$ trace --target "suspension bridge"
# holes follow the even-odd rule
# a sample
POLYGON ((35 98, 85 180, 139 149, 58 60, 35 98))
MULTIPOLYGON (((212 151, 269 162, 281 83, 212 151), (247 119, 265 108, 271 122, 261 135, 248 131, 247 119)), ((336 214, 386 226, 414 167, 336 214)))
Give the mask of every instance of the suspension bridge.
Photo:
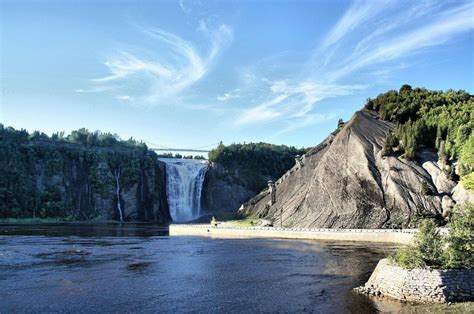
POLYGON ((153 143, 149 142, 144 142, 149 145, 149 149, 154 151, 165 152, 181 152, 202 153, 208 153, 220 143, 216 143, 204 146, 188 148, 183 148, 167 147, 153 143))

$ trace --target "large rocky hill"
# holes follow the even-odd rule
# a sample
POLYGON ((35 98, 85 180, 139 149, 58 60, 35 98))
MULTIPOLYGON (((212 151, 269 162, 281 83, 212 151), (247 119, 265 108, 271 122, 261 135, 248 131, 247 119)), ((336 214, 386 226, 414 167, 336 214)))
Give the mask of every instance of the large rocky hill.
POLYGON ((291 169, 275 182, 275 199, 272 203, 270 189, 266 189, 243 205, 242 213, 273 219, 278 226, 283 219, 283 226, 302 227, 352 228, 378 228, 415 226, 420 217, 430 217, 442 221, 456 201, 461 202, 472 196, 458 184, 448 178, 442 164, 438 162, 436 151, 427 149, 418 151, 412 162, 396 154, 389 156, 383 156, 382 152, 385 142, 395 128, 395 124, 381 119, 376 111, 364 109, 355 113, 351 119, 339 130, 330 135, 326 140, 306 153, 291 169))

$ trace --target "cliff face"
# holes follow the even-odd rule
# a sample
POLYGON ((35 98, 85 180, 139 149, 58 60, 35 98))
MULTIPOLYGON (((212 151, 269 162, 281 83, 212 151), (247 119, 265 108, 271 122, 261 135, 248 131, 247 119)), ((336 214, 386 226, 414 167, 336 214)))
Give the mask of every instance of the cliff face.
POLYGON ((2 203, 0 210, 0 217, 24 218, 29 217, 67 217, 78 220, 96 219, 101 220, 111 219, 127 221, 135 220, 168 223, 170 218, 166 193, 166 178, 165 165, 157 159, 156 155, 142 149, 115 147, 89 147, 64 143, 30 143, 4 145, 0 147, 4 157, 0 166, 0 171, 3 177, 0 181, 0 196, 2 203))
POLYGON ((217 163, 211 163, 205 177, 202 194, 202 208, 206 211, 212 213, 225 213, 236 212, 241 205, 257 194, 257 192, 251 189, 244 179, 240 176, 237 168, 235 172, 231 173, 223 167, 217 163))
POLYGON ((376 111, 364 110, 355 113, 351 120, 336 134, 329 137, 319 145, 312 149, 303 157, 302 165, 296 165, 276 182, 276 202, 272 204, 269 190, 266 189, 246 203, 242 212, 272 219, 279 224, 282 216, 284 226, 309 227, 355 228, 379 228, 395 226, 414 226, 418 218, 427 216, 441 219, 455 203, 451 196, 456 183, 447 179, 437 163, 437 156, 433 153, 425 152, 418 157, 418 163, 393 156, 382 157, 381 151, 387 137, 394 128, 392 123, 380 120, 376 111))
POLYGON ((209 157, 210 165, 204 183, 202 207, 209 212, 214 213, 230 213, 235 214, 241 205, 254 196, 266 186, 268 180, 275 180, 292 167, 295 156, 304 153, 305 149, 259 142, 255 143, 233 144, 226 146, 221 143, 218 147, 209 153, 209 157))

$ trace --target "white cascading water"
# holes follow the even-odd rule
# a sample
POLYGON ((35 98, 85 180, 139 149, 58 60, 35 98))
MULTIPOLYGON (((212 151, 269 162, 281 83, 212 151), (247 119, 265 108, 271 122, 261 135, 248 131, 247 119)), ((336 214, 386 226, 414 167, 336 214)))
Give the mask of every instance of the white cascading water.
POLYGON ((166 163, 167 181, 167 195, 169 206, 171 216, 174 222, 188 222, 196 219, 201 216, 201 195, 205 176, 207 169, 207 165, 205 161, 170 158, 160 158, 160 160, 166 163))

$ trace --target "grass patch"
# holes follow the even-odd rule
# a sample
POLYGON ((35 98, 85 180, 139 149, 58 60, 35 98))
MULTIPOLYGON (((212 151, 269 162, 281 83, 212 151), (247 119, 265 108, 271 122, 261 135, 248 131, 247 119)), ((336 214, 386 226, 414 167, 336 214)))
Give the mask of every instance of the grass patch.
POLYGON ((235 219, 226 221, 226 224, 240 227, 246 227, 255 226, 259 225, 260 221, 260 220, 258 217, 254 216, 250 216, 239 219, 235 219))

